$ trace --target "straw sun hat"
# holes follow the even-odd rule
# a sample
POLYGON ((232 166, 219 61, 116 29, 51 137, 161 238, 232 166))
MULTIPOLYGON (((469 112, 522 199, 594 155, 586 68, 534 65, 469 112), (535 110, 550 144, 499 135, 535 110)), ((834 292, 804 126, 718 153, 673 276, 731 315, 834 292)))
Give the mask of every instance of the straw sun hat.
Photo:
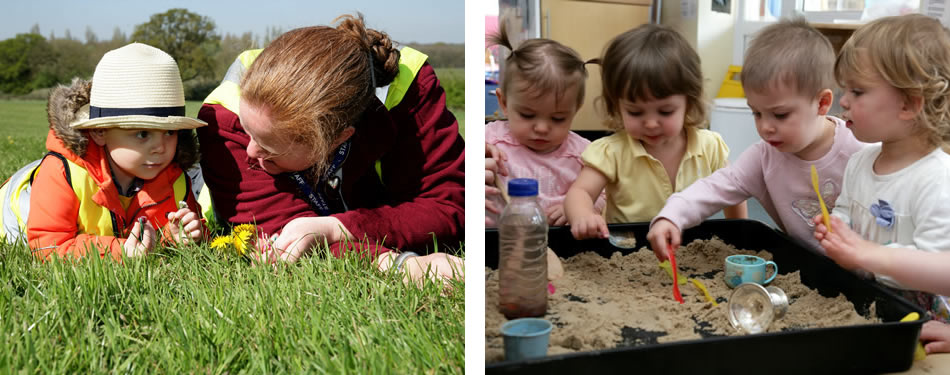
POLYGON ((191 129, 207 125, 206 122, 185 116, 185 104, 182 85, 177 64, 171 56, 159 49, 141 43, 133 43, 123 47, 107 52, 97 65, 93 76, 89 104, 80 108, 76 115, 76 120, 69 125, 76 129, 92 129, 115 128, 168 130, 191 129))

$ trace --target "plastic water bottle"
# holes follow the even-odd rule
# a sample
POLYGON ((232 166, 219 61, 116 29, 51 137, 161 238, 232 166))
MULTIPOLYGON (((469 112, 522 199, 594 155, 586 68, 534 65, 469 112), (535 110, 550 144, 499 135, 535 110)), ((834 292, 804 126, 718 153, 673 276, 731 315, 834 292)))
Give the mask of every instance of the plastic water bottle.
POLYGON ((499 267, 500 276, 499 285, 499 309, 509 319, 524 317, 535 317, 545 315, 547 307, 547 260, 546 256, 548 227, 545 214, 537 201, 538 181, 534 179, 511 179, 508 185, 508 193, 511 199, 499 218, 498 227, 500 244, 499 267))

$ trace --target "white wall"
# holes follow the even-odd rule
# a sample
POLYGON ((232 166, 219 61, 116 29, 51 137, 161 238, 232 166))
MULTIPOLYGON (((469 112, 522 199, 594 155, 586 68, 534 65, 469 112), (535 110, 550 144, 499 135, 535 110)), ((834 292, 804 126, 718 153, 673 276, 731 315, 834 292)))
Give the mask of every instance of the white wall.
POLYGON ((729 65, 732 63, 734 34, 734 23, 736 7, 736 0, 731 1, 732 11, 728 14, 711 11, 711 0, 699 0, 699 8, 697 38, 698 52, 702 62, 702 69, 705 80, 704 89, 708 98, 713 99, 718 92, 729 65))
POLYGON ((664 0, 661 15, 661 24, 670 26, 682 34, 685 38, 697 51, 700 56, 705 83, 704 88, 708 99, 712 100, 717 94, 728 67, 732 63, 733 47, 733 40, 737 0, 731 1, 732 11, 728 14, 711 11, 712 0, 698 0, 698 8, 697 17, 693 19, 684 19, 682 15, 681 0, 664 0))

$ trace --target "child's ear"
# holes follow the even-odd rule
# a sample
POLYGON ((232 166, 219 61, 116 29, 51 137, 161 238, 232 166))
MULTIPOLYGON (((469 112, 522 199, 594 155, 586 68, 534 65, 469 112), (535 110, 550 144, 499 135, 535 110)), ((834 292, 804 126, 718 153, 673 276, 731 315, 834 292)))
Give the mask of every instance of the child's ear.
POLYGON ((827 115, 833 105, 833 99, 834 99, 832 90, 828 89, 824 89, 820 91, 817 97, 818 105, 818 115, 824 116, 827 115))
POLYGON ((906 96, 903 102, 902 109, 898 115, 899 119, 903 120, 908 121, 914 120, 922 110, 923 104, 923 98, 920 96, 906 96))
POLYGON ((496 96, 498 101, 499 107, 506 118, 508 117, 507 114, 508 110, 507 112, 506 98, 505 98, 503 93, 500 88, 496 88, 495 91, 496 96))
POLYGON ((89 131, 90 138, 99 146, 104 146, 106 142, 105 141, 105 135, 106 129, 93 129, 89 131))

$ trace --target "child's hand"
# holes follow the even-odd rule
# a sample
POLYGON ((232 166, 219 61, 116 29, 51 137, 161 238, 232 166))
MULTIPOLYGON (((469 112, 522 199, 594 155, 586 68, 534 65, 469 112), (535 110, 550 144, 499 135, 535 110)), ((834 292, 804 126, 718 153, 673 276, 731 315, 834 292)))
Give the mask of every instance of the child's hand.
POLYGON ((124 253, 126 257, 131 258, 143 256, 152 250, 155 244, 156 232, 154 228, 149 222, 145 221, 144 226, 144 232, 142 223, 136 220, 131 229, 131 233, 127 239, 123 246, 124 253))
POLYGON ((853 231, 836 216, 831 216, 830 221, 833 231, 829 233, 824 224, 822 215, 816 215, 813 219, 815 226, 814 235, 826 252, 826 255, 843 267, 847 269, 861 269, 865 268, 866 257, 878 246, 866 240, 853 231))
MULTIPOLYGON (((485 191, 486 199, 490 196, 497 196, 502 194, 501 190, 495 187, 497 176, 507 176, 509 172, 502 161, 507 161, 507 157, 503 151, 492 145, 486 143, 485 176, 485 191)), ((486 200, 485 205, 486 211, 491 212, 496 214, 500 214, 503 207, 499 207, 488 199, 486 200)))
POLYGON ((647 235, 647 238, 658 260, 663 261, 669 258, 668 249, 678 249, 681 242, 681 234, 678 228, 669 220, 661 218, 655 221, 647 235))
POLYGON ((608 238, 609 234, 606 223, 603 216, 595 213, 582 217, 575 223, 571 223, 571 232, 575 239, 600 238, 608 238))
POLYGON ((168 226, 175 241, 180 244, 186 244, 193 241, 198 242, 204 240, 204 226, 196 213, 187 208, 182 208, 175 212, 171 212, 166 215, 169 221, 168 226))
POLYGON ((920 340, 925 343, 925 349, 927 354, 938 353, 943 353, 950 352, 950 325, 937 321, 932 320, 923 324, 920 334, 920 340))
POLYGON ((548 219, 548 224, 551 226, 562 226, 567 224, 567 218, 564 212, 563 204, 557 204, 559 205, 550 206, 546 211, 546 215, 548 219))

